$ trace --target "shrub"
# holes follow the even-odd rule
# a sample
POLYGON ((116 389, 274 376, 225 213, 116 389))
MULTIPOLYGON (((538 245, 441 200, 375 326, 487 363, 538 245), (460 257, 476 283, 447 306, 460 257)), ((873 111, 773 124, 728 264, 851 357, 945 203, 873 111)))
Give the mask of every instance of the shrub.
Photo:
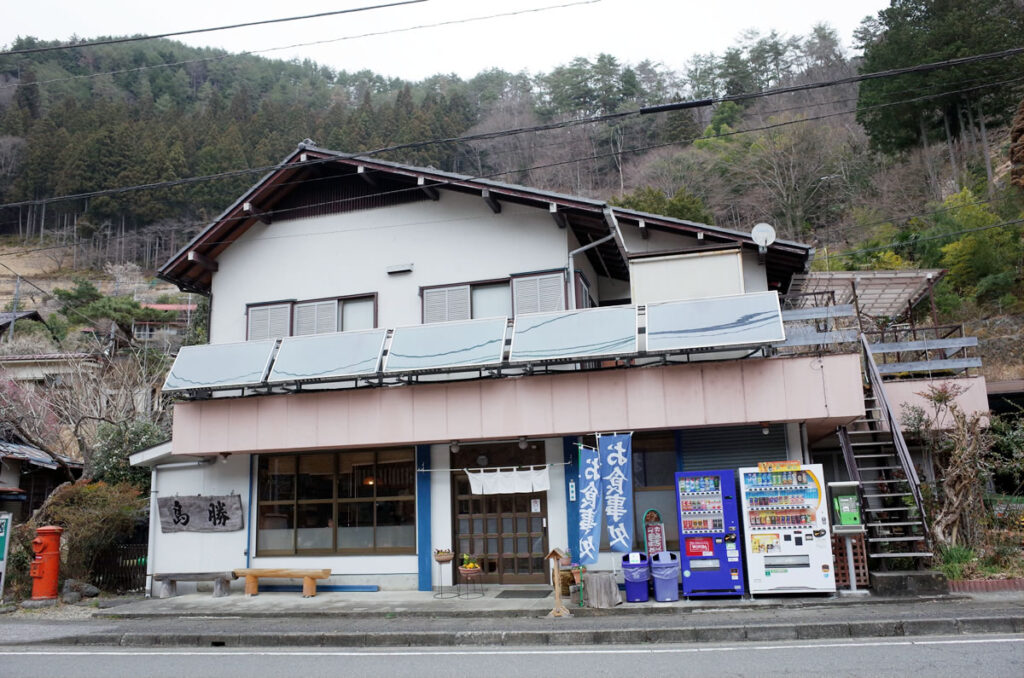
POLYGON ((135 487, 125 483, 111 485, 103 482, 89 482, 81 480, 73 484, 67 483, 57 488, 29 523, 33 535, 37 527, 47 525, 63 527, 61 577, 93 581, 93 568, 97 557, 106 550, 131 534, 138 518, 146 513, 147 502, 135 487))

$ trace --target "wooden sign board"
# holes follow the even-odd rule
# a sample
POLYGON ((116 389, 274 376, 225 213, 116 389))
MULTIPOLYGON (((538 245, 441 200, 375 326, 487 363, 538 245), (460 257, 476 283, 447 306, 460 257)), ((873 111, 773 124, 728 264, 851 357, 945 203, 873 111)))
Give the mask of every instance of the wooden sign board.
POLYGON ((160 522, 162 532, 225 532, 241 530, 245 526, 240 495, 222 495, 220 496, 186 496, 162 497, 157 499, 160 522))

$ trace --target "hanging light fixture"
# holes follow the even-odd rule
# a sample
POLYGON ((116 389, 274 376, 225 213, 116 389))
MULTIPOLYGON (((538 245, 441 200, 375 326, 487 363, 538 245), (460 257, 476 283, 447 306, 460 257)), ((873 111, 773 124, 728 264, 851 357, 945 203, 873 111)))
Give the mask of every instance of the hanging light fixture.
POLYGON ((528 443, 527 438, 524 436, 519 438, 518 445, 519 449, 524 450, 528 449, 528 443))
POLYGON ((458 440, 453 440, 450 444, 449 448, 451 453, 454 454, 458 453, 460 449, 460 444, 458 440))

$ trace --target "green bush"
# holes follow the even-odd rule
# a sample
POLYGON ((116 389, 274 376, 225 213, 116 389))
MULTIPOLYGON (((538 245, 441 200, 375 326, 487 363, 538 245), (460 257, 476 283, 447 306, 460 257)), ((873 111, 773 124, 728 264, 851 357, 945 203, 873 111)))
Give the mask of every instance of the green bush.
MULTIPOLYGON (((21 549, 27 551, 31 560, 31 541, 38 527, 50 525, 64 528, 62 543, 61 579, 72 578, 93 582, 94 565, 99 555, 131 534, 139 518, 145 515, 148 503, 136 488, 126 483, 112 485, 102 482, 90 482, 81 480, 73 484, 66 483, 55 490, 31 521, 20 527, 25 533, 19 543, 21 549)), ((27 576, 27 564, 19 560, 19 572, 22 565, 27 576)))
POLYGON ((972 563, 975 561, 975 554, 973 550, 969 548, 961 546, 949 546, 940 548, 940 553, 941 563, 939 568, 950 580, 962 579, 972 563))

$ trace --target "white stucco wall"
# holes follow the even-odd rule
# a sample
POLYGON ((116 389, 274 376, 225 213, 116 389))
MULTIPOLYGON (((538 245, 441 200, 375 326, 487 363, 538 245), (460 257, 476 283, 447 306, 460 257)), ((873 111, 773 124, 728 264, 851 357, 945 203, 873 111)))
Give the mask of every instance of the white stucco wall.
POLYGON ((493 214, 482 199, 443 191, 441 199, 350 213, 255 225, 218 258, 219 270, 212 279, 213 306, 211 344, 245 340, 246 304, 290 299, 305 300, 360 294, 378 293, 378 326, 384 328, 421 323, 420 287, 505 278, 512 274, 566 269, 569 229, 558 229, 548 212, 505 203, 500 214, 493 214), (413 263, 413 272, 388 276, 387 266, 413 263))

